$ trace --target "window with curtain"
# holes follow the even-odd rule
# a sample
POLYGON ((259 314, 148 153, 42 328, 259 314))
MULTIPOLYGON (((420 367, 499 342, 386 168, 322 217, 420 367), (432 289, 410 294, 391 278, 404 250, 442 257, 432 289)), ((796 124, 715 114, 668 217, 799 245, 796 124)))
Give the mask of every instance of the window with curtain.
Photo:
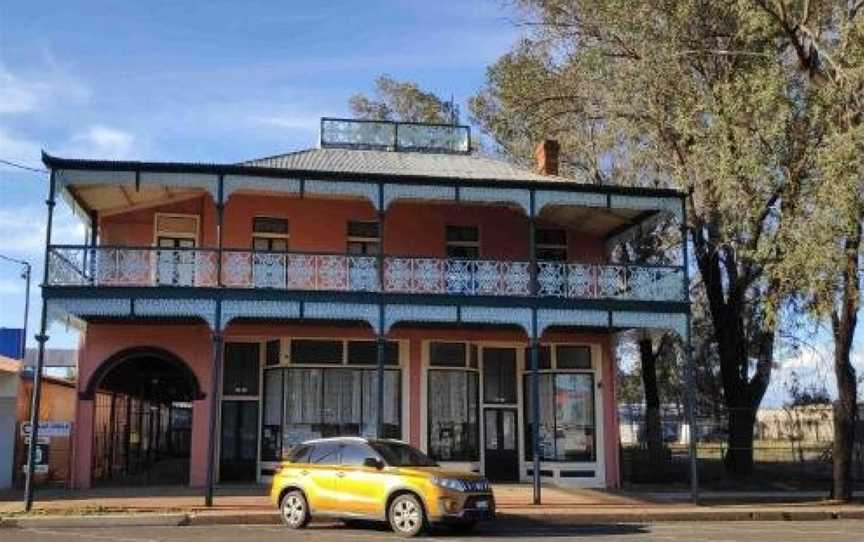
POLYGON ((474 371, 434 369, 428 371, 428 445, 429 455, 434 459, 442 461, 479 461, 479 382, 478 373, 474 371))
MULTIPOLYGON (((596 420, 594 404, 594 375, 590 373, 541 373, 539 377, 539 418, 540 458, 545 461, 596 461, 596 420)), ((525 418, 526 459, 531 459, 532 455, 531 443, 532 433, 532 394, 530 373, 524 376, 525 418)))
MULTIPOLYGON (((377 404, 377 370, 373 368, 344 368, 276 368, 265 371, 263 420, 262 425, 262 461, 276 460, 303 441, 315 438, 339 436, 376 436, 377 404)), ((401 439, 401 370, 388 368, 384 373, 384 437, 401 439)))

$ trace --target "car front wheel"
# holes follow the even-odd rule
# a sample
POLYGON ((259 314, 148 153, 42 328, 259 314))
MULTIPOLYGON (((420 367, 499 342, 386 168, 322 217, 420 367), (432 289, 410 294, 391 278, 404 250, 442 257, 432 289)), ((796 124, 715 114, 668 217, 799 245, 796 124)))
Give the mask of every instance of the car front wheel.
POLYGON ((299 529, 305 527, 309 520, 309 512, 307 502, 302 492, 297 490, 293 490, 288 492, 284 495, 280 504, 280 516, 284 524, 288 527, 294 529, 299 529))
POLYGON ((396 497, 392 502, 390 506, 388 515, 391 527, 395 533, 405 537, 414 537, 421 533, 426 523, 425 513, 421 504, 416 496, 409 494, 403 494, 396 497))

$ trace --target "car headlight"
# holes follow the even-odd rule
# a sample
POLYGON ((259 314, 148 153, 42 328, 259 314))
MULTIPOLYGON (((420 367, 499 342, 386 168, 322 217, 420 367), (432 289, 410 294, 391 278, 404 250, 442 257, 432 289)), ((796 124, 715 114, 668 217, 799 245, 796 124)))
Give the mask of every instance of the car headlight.
POLYGON ((456 491, 463 492, 466 490, 466 485, 464 481, 458 479, 438 477, 433 477, 431 481, 434 484, 442 488, 448 489, 456 491))

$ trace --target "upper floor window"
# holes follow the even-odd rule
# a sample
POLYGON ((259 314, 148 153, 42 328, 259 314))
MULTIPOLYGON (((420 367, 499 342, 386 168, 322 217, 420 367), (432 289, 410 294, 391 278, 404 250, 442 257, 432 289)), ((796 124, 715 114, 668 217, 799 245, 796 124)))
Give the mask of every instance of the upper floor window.
POLYGON ((380 223, 375 221, 349 221, 347 224, 347 252, 350 254, 373 255, 379 253, 380 241, 380 223))
POLYGON ((289 224, 286 219, 267 217, 255 217, 253 220, 253 230, 252 245, 254 250, 259 251, 273 251, 282 252, 287 251, 288 247, 289 233, 289 224))
POLYGON ((448 225, 445 232, 446 248, 446 256, 452 258, 477 258, 480 254, 479 228, 475 226, 460 226, 448 225))
POLYGON ((565 229, 551 228, 538 228, 535 232, 535 239, 536 259, 539 261, 568 261, 567 238, 567 233, 565 229))
POLYGON ((157 245, 164 248, 176 248, 181 247, 186 248, 196 246, 199 216, 195 215, 189 215, 157 213, 155 217, 155 235, 157 245))

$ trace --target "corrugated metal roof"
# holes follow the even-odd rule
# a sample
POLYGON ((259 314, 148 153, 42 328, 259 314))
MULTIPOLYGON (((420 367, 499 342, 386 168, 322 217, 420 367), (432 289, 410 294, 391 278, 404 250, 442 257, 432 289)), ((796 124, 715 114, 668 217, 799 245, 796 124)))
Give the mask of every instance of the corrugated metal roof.
POLYGON ((542 175, 503 161, 473 155, 350 149, 330 148, 318 148, 251 160, 241 164, 245 166, 327 172, 372 174, 386 176, 397 176, 404 175, 473 180, 527 181, 579 183, 578 180, 555 176, 542 175))

